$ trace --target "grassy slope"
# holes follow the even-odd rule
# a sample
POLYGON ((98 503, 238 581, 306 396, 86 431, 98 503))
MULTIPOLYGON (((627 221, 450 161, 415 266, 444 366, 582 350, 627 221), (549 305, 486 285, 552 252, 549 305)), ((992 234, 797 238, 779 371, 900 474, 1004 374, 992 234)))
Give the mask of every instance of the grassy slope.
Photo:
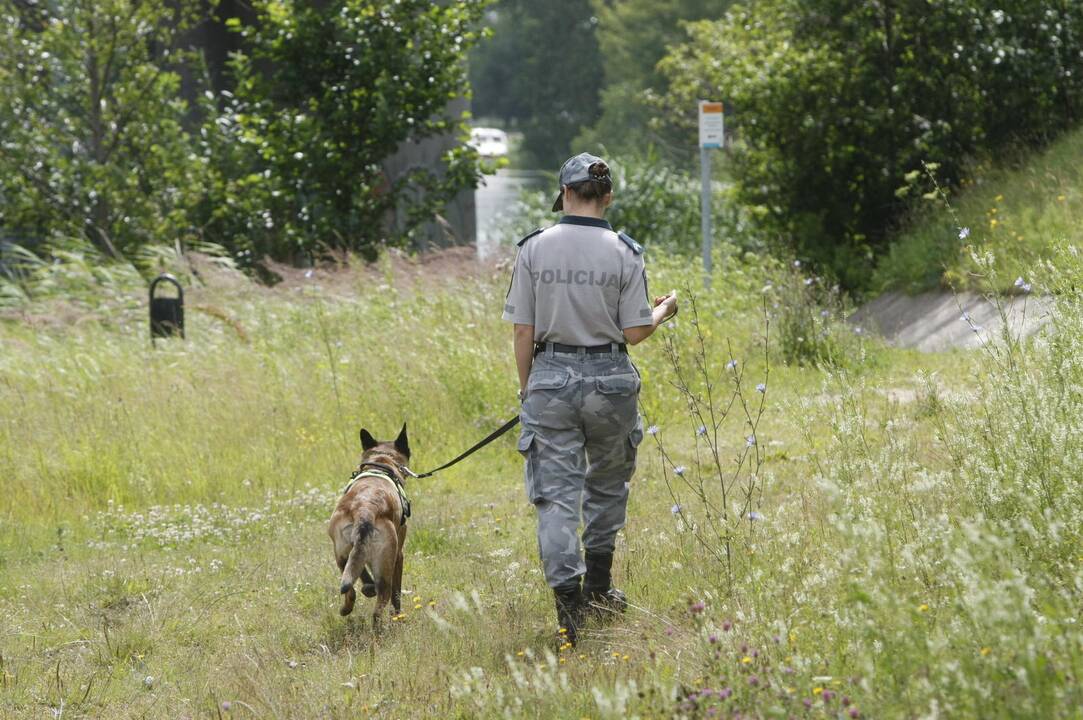
POLYGON ((880 262, 872 287, 879 289, 901 289, 911 293, 939 287, 1006 291, 1017 277, 1029 278, 1039 260, 1050 258, 1056 245, 1065 242, 1078 245, 1083 238, 1083 133, 1083 127, 1060 138, 1043 151, 1027 157, 1023 162, 997 167, 978 167, 967 188, 951 200, 954 212, 938 203, 938 210, 923 214, 895 240, 888 254, 880 262), (971 250, 994 252, 998 275, 993 279, 980 270, 969 254, 971 250), (960 227, 970 228, 970 237, 959 239, 960 227))
MULTIPOLYGON (((951 622, 946 589, 897 576, 857 586, 857 576, 879 565, 879 543, 859 544, 830 525, 837 491, 827 487, 825 462, 882 481, 832 444, 835 433, 853 433, 850 401, 860 400, 859 436, 876 446, 908 445, 907 462, 943 463, 932 434, 941 398, 898 403, 886 390, 912 392, 919 367, 936 373, 945 387, 957 387, 975 369, 968 355, 925 357, 871 347, 842 382, 810 369, 773 367, 759 443, 766 453, 760 524, 742 524, 737 586, 727 591, 720 569, 674 516, 658 452, 644 444, 615 575, 637 607, 572 653, 551 658, 552 608, 536 559, 533 512, 521 497, 521 462, 509 437, 438 478, 416 483, 406 565, 407 616, 373 647, 363 612, 337 617, 336 577, 323 524, 356 457, 359 424, 386 438, 408 419, 417 470, 427 469, 465 447, 515 411, 510 332, 497 318, 504 287, 502 271, 408 283, 389 270, 383 275, 319 276, 304 290, 265 291, 237 282, 193 293, 191 302, 220 307, 241 322, 251 341, 203 313, 190 313, 190 340, 148 349, 141 310, 127 310, 115 326, 88 322, 42 330, 11 321, 0 325, 0 473, 5 479, 0 535, 0 652, 3 660, 0 717, 39 717, 64 706, 64 717, 219 717, 272 717, 485 717, 497 715, 577 717, 665 716, 677 711, 673 688, 732 683, 739 706, 756 715, 794 712, 835 718, 842 706, 822 702, 822 687, 850 695, 869 717, 901 717, 952 706, 954 688, 916 679, 936 663, 991 685, 956 712, 1003 715, 1005 694, 1017 693, 1009 648, 978 656, 986 629, 970 626, 971 641, 925 652, 951 622), (852 619, 878 592, 894 598, 898 615, 852 619), (878 633, 857 657, 847 639, 868 625, 878 633), (736 628, 708 645, 707 628, 733 618, 736 628), (687 610, 694 599, 708 603, 702 616, 687 610), (775 681, 753 686, 750 672, 775 681), (857 565, 829 571, 846 557, 857 565)), ((730 261, 702 302, 703 326, 717 364, 733 352, 754 382, 762 375, 758 310, 763 274, 730 261)), ((694 423, 683 415, 658 338, 635 353, 644 377, 643 407, 680 463, 695 460, 694 423)), ((679 260, 657 258, 653 270, 655 287, 679 286, 688 269, 679 260)), ((945 501, 937 492, 905 490, 910 508, 934 516, 945 501)), ((893 517, 900 493, 889 485, 869 499, 872 514, 893 517)), ((725 454, 740 452, 747 430, 738 422, 722 426, 725 454)), ((688 348, 692 330, 687 307, 672 332, 688 348)))

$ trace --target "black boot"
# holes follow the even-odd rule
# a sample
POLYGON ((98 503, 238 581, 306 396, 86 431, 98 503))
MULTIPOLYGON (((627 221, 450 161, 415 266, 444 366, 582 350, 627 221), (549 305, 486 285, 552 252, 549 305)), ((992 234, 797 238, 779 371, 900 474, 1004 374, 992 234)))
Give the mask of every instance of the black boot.
POLYGON ((559 625, 561 630, 562 646, 565 641, 575 646, 577 642, 578 630, 583 626, 583 598, 579 578, 573 582, 553 588, 559 625))
POLYGON ((611 571, 613 559, 613 552, 599 552, 587 550, 585 554, 586 573, 583 585, 583 591, 584 599, 591 611, 601 613, 606 611, 615 612, 624 612, 627 606, 626 596, 622 591, 611 586, 611 571))

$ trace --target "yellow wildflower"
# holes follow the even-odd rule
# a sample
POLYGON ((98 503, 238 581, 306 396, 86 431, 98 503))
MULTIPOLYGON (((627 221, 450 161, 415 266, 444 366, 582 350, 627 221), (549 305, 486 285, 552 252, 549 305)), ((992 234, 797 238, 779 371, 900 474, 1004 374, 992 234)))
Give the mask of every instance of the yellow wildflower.
POLYGON ((413 602, 416 603, 420 603, 423 599, 419 596, 415 595, 413 598, 413 602))
POLYGON ((1062 203, 1066 201, 1066 196, 1062 194, 1057 196, 1057 200, 1062 203))
POLYGON ((629 661, 630 657, 629 655, 623 655, 622 658, 622 660, 626 662, 629 661))
POLYGON ((523 651, 518 651, 516 654, 517 657, 521 657, 525 656, 525 652, 523 651))
POLYGON ((923 613, 928 611, 929 610, 929 606, 928 605, 923 603, 918 607, 918 611, 923 613))
POLYGON ((752 660, 749 656, 745 656, 739 661, 743 664, 748 664, 752 662, 752 660))
POLYGON ((980 650, 980 654, 983 656, 988 656, 991 652, 991 648, 987 647, 982 647, 980 650))
POLYGON ((1004 196, 1002 194, 998 194, 995 198, 995 202, 1001 202, 1004 200, 1004 196))
POLYGON ((823 693, 823 688, 821 687, 814 687, 812 690, 812 694, 817 696, 823 693))

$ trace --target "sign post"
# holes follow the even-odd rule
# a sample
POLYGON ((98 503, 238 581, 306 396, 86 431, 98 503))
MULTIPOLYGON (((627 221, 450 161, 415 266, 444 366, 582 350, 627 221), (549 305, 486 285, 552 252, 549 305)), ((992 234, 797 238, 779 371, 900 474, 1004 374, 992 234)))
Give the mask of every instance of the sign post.
POLYGON ((701 215, 702 237, 702 258, 704 274, 704 289, 709 290, 711 284, 712 264, 711 217, 711 175, 710 150, 723 148, 724 139, 724 114, 722 102, 699 101, 699 141, 701 165, 701 215))

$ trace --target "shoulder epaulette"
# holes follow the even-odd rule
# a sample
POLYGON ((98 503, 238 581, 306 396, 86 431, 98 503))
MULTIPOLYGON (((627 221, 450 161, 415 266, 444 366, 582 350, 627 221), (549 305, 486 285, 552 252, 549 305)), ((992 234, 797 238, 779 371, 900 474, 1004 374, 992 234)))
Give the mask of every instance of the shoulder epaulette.
POLYGON ((623 231, 618 233, 618 237, 637 255, 641 254, 645 251, 642 245, 641 245, 623 231))
POLYGON ((521 247, 529 240, 533 237, 541 233, 546 228, 538 228, 527 235, 517 242, 517 246, 521 247))

